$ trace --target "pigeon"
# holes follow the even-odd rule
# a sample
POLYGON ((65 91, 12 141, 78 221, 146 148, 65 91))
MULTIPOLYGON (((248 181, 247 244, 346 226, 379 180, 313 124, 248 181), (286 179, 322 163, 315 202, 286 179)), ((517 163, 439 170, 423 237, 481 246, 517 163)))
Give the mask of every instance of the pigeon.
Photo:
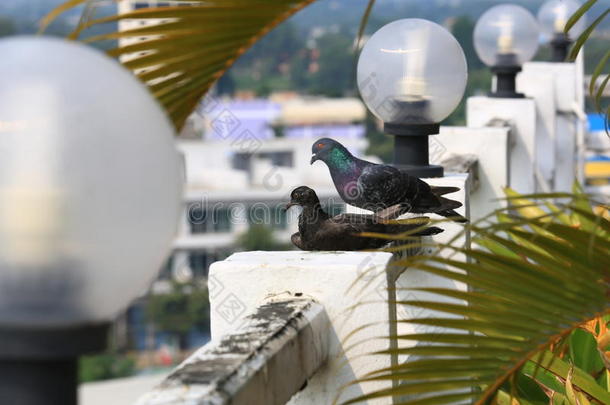
POLYGON ((431 186, 422 180, 390 165, 377 164, 354 157, 341 143, 329 138, 323 138, 316 141, 312 147, 312 153, 311 164, 319 160, 323 161, 328 167, 333 181, 338 193, 345 203, 374 212, 399 204, 403 207, 403 213, 407 212, 416 214, 433 213, 450 218, 457 222, 468 222, 468 220, 453 210, 462 206, 460 202, 443 197, 443 195, 459 191, 458 187, 439 187, 431 186))
POLYGON ((426 236, 433 235, 443 232, 441 228, 433 227, 424 228, 430 218, 423 217, 411 219, 412 223, 404 224, 397 221, 390 221, 386 218, 371 214, 342 214, 332 217, 327 214, 321 206, 319 198, 313 189, 302 185, 291 192, 291 201, 286 205, 286 209, 295 206, 302 206, 303 210, 299 217, 298 227, 299 231, 291 236, 291 240, 294 245, 302 250, 311 251, 323 250, 328 251, 352 251, 381 248, 391 242, 391 239, 377 238, 361 236, 362 232, 379 233, 390 235, 426 236))

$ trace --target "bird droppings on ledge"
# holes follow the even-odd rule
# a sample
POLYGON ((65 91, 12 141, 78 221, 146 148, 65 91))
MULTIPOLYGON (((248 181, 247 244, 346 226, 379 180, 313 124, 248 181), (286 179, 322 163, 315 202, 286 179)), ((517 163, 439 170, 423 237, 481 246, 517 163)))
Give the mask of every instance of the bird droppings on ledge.
POLYGON ((156 390, 148 394, 139 401, 138 405, 217 404, 253 404, 239 401, 239 397, 246 395, 248 390, 257 391, 255 398, 272 398, 274 404, 278 397, 287 400, 302 387, 326 358, 325 339, 320 338, 324 333, 318 330, 321 324, 327 325, 328 320, 322 306, 309 299, 297 298, 293 295, 290 299, 276 300, 263 304, 251 315, 246 318, 244 323, 235 333, 224 336, 217 342, 212 342, 202 348, 188 359, 169 376, 156 390), (269 387, 257 379, 267 379, 270 372, 285 373, 287 367, 293 368, 294 364, 274 364, 291 357, 297 362, 302 360, 303 352, 308 352, 310 357, 295 374, 293 387, 269 387), (281 391, 286 392, 257 392, 262 390, 281 391), (316 327, 311 326, 314 319, 316 327))

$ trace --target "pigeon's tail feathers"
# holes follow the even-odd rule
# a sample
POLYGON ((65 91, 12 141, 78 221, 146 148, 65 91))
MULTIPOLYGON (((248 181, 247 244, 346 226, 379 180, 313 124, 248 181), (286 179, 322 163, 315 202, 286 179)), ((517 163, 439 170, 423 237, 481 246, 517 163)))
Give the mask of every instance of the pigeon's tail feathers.
POLYGON ((444 232, 444 230, 440 228, 436 227, 429 227, 427 228, 414 234, 414 236, 430 236, 439 234, 443 232, 444 232))
POLYGON ((396 228, 392 229, 392 233, 401 234, 407 237, 430 236, 438 234, 443 232, 444 230, 440 228, 436 227, 426 227, 426 223, 403 225, 396 228))
POLYGON ((451 210, 456 209, 462 207, 463 204, 461 202, 442 197, 438 197, 438 201, 440 202, 440 205, 437 212, 440 211, 451 210))
POLYGON ((416 232, 413 232, 413 230, 410 231, 414 233, 409 233, 409 236, 428 236, 437 235, 440 233, 444 232, 444 230, 435 226, 429 226, 431 227, 423 228, 416 232))
POLYGON ((456 187, 452 187, 434 186, 430 186, 431 190, 435 195, 440 196, 456 192, 460 190, 460 188, 456 187))
POLYGON ((466 223, 469 222, 467 218, 464 217, 455 211, 453 210, 444 210, 446 211, 441 211, 437 212, 437 214, 450 219, 456 222, 462 223, 466 223))

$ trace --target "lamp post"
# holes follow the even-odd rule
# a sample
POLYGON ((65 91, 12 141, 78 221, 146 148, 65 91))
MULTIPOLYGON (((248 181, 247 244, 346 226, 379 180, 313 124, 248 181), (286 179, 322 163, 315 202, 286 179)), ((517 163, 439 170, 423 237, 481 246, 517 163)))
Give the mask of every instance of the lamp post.
POLYGON ((145 291, 156 275, 171 245, 181 205, 181 186, 179 162, 173 143, 173 130, 164 113, 142 84, 112 59, 83 45, 44 37, 14 37, 0 41, 0 147, 3 157, 0 161, 0 403, 15 405, 74 405, 77 401, 77 357, 83 354, 103 350, 106 346, 108 325, 129 302, 145 291))
POLYGON ((521 70, 522 64, 532 59, 537 52, 539 32, 537 21, 532 14, 523 7, 509 4, 503 4, 491 8, 484 13, 477 22, 474 32, 474 41, 475 49, 479 57, 492 71, 495 75, 495 87, 488 96, 502 98, 523 98, 524 95, 516 92, 516 76, 521 70))
POLYGON ((586 26, 586 19, 583 15, 572 27, 568 33, 564 32, 566 24, 569 19, 581 6, 580 2, 573 0, 550 0, 543 4, 538 13, 538 19, 544 38, 550 42, 552 51, 551 62, 565 62, 567 58, 571 44, 574 38, 578 37, 584 30, 586 26))
POLYGON ((403 19, 391 23, 381 28, 368 40, 361 53, 358 64, 357 72, 359 91, 366 105, 384 124, 384 132, 395 136, 394 163, 411 174, 420 177, 443 177, 443 167, 429 164, 429 149, 428 136, 439 133, 439 123, 449 115, 457 106, 462 98, 467 80, 467 65, 463 51, 456 39, 444 28, 430 21, 419 19, 403 19))

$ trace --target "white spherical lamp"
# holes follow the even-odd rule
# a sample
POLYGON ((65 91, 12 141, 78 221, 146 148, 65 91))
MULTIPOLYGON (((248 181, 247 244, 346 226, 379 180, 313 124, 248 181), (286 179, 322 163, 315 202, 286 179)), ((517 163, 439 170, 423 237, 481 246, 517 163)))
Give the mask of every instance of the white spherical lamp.
POLYGON ((538 13, 538 19, 544 40, 549 42, 553 51, 552 56, 552 61, 559 62, 564 62, 567 57, 570 45, 586 28, 586 16, 581 17, 571 28, 568 33, 564 33, 566 24, 570 18, 582 5, 576 0, 550 0, 543 4, 538 13))
MULTIPOLYGON (((0 370, 7 356, 40 360, 28 363, 41 372, 48 369, 51 359, 69 359, 81 353, 103 348, 105 326, 134 299, 146 291, 169 252, 181 208, 181 179, 178 155, 174 146, 173 129, 165 114, 143 85, 128 71, 102 53, 78 43, 44 37, 14 37, 0 40, 0 152, 0 357, 0 370)), ((53 390, 71 395, 69 378, 74 361, 68 360, 52 367, 65 368, 68 378, 57 382, 67 386, 53 390)), ((71 397, 66 397, 62 403, 71 403, 71 397)))
POLYGON ((396 136, 395 162, 413 170, 414 174, 422 176, 442 176, 442 168, 428 166, 428 135, 438 133, 438 125, 457 107, 463 96, 467 79, 467 65, 463 50, 455 38, 443 27, 430 21, 419 19, 402 19, 386 25, 376 32, 367 42, 362 51, 358 62, 357 77, 360 93, 365 103, 372 113, 384 122, 385 131, 396 136))
POLYGON ((490 95, 496 97, 524 97, 515 91, 515 76, 521 69, 522 64, 533 59, 538 49, 539 28, 535 17, 527 10, 520 6, 509 4, 502 4, 491 8, 482 15, 477 22, 474 32, 474 41, 475 49, 479 57, 486 65, 490 66, 496 75, 496 88, 490 95))

